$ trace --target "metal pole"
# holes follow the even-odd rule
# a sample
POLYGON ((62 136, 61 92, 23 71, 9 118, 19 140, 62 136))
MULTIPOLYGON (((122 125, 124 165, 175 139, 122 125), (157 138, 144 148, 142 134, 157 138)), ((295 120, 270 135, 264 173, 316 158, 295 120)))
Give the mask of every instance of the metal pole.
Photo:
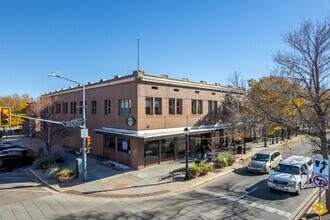
MULTIPOLYGON (((83 158, 82 157, 83 169, 83 181, 87 181, 87 163, 86 146, 86 138, 82 138, 83 158)), ((83 129, 86 129, 86 114, 85 97, 85 85, 81 85, 83 86, 83 98, 82 102, 83 102, 82 106, 83 120, 83 129)))
POLYGON ((185 169, 185 180, 188 180, 188 156, 189 148, 188 143, 189 145, 188 138, 188 130, 189 132, 188 128, 186 128, 184 129, 186 138, 185 142, 186 140, 185 149, 185 166, 186 164, 185 169))
MULTIPOLYGON (((319 193, 319 201, 321 204, 322 197, 322 193, 321 192, 322 188, 320 188, 319 193)), ((321 219, 321 215, 319 215, 319 220, 321 219)))

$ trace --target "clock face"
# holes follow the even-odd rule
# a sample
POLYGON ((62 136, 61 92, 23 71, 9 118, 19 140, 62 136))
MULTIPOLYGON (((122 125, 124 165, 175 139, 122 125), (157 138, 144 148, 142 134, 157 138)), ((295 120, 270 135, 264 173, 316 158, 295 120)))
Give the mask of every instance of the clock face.
POLYGON ((135 119, 131 117, 128 117, 127 120, 127 125, 129 126, 133 126, 135 123, 135 119))

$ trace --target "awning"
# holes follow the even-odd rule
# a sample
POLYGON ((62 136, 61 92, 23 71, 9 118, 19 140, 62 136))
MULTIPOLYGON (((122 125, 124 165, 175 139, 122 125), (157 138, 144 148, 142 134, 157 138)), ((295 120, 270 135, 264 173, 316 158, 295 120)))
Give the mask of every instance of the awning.
MULTIPOLYGON (((184 128, 167 129, 151 130, 139 131, 129 130, 110 128, 100 128, 102 129, 97 129, 93 130, 97 133, 104 134, 111 134, 120 136, 128 138, 132 138, 146 140, 157 140, 162 138, 181 137, 185 137, 184 128)), ((191 135, 195 135, 208 133, 219 130, 225 128, 225 126, 214 126, 209 128, 201 127, 192 127, 188 128, 189 130, 188 134, 191 135)))

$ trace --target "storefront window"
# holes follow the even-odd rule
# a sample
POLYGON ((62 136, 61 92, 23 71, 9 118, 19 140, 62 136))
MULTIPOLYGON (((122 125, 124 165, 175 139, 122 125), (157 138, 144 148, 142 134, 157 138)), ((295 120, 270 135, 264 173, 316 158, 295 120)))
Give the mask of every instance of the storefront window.
POLYGON ((158 162, 159 146, 159 141, 157 140, 153 141, 146 141, 144 147, 144 160, 145 164, 156 162, 156 163, 158 162))
POLYGON ((185 141, 185 137, 178 137, 177 140, 177 156, 178 158, 186 156, 185 155, 185 146, 186 148, 185 141))
POLYGON ((113 135, 104 135, 104 141, 105 139, 104 143, 104 147, 108 148, 112 148, 115 149, 115 136, 113 135))
POLYGON ((162 160, 172 158, 174 157, 174 145, 175 147, 174 143, 173 138, 169 138, 167 139, 162 139, 161 142, 161 158, 162 160))
POLYGON ((127 154, 130 150, 130 140, 128 139, 122 138, 118 138, 118 150, 123 152, 127 152, 127 154))

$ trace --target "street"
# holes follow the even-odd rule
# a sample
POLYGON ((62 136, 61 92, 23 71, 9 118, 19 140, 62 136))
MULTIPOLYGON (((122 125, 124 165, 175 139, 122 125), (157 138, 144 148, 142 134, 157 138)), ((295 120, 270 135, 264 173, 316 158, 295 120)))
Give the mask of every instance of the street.
MULTIPOLYGON (((0 197, 0 213, 1 219, 122 219, 273 219, 287 219, 290 215, 301 203, 313 189, 311 184, 308 184, 299 196, 279 191, 269 191, 266 180, 268 175, 264 174, 249 173, 245 167, 216 181, 197 189, 184 193, 137 199, 121 199, 97 198, 67 194, 61 194, 45 188, 32 180, 24 171, 24 167, 10 172, 4 172, 0 174, 0 182, 1 186, 0 197)), ((282 149, 283 158, 287 158, 290 154, 305 155, 311 155, 313 151, 312 147, 306 143, 298 143, 289 149, 282 149)))

